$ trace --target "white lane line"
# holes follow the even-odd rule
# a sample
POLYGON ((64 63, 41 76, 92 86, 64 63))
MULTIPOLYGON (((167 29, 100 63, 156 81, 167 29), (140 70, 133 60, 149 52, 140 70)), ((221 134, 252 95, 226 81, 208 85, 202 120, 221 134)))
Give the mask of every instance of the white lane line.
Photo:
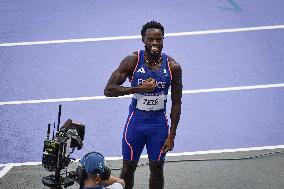
MULTIPOLYGON (((0 47, 22 46, 39 45, 54 44, 75 43, 93 42, 106 41, 126 40, 137 39, 141 39, 141 35, 134 35, 130 36, 124 36, 106 37, 88 38, 74 39, 56 40, 42 41, 22 42, 0 43, 0 47)), ((196 35, 202 35, 213 34, 224 33, 241 32, 254 31, 263 30, 267 30, 284 29, 284 25, 272 25, 268 26, 264 26, 252 27, 241 28, 223 29, 209 30, 199 31, 187 32, 167 33, 166 32, 165 37, 189 36, 196 35)))
POLYGON ((6 174, 12 169, 13 165, 9 164, 5 165, 5 166, 0 172, 0 178, 1 178, 6 174))
POLYGON ((230 149, 216 150, 202 151, 190 152, 174 153, 170 153, 166 155, 168 156, 183 156, 188 155, 186 156, 197 155, 215 154, 224 153, 242 152, 255 151, 266 150, 283 149, 284 147, 284 145, 278 145, 274 146, 268 146, 258 147, 242 148, 230 149))
MULTIPOLYGON (((12 101, 0 102, 0 106, 8 105, 12 105, 31 104, 47 103, 64 102, 68 102, 81 101, 100 100, 110 99, 125 98, 129 98, 133 96, 134 95, 124 95, 126 96, 114 97, 99 96, 83 97, 67 98, 51 99, 31 100, 16 101, 12 101)), ((183 90, 182 94, 195 94, 202 93, 221 92, 234 91, 249 90, 262 89, 273 88, 277 88, 284 87, 284 83, 281 83, 277 84, 268 84, 262 85, 242 86, 235 87, 215 88, 204 89, 188 90, 183 90)))
POLYGON ((12 105, 29 104, 33 104, 46 103, 63 102, 68 102, 81 101, 98 100, 109 99, 124 98, 128 98, 133 96, 131 95, 124 95, 126 96, 114 97, 99 96, 83 97, 68 98, 50 99, 32 100, 18 101, 14 101, 0 102, 0 106, 5 105, 12 105))
POLYGON ((268 84, 262 85, 244 86, 233 87, 217 88, 205 89, 189 90, 185 90, 184 89, 183 94, 189 94, 202 93, 219 92, 233 91, 250 90, 260 89, 275 88, 284 87, 284 83, 281 83, 277 84, 268 84))
MULTIPOLYGON (((242 152, 255 151, 266 150, 283 149, 284 147, 284 145, 278 145, 274 146, 268 146, 256 147, 244 148, 228 149, 218 150, 200 151, 192 152, 172 153, 167 153, 167 157, 173 157, 186 156, 197 155, 216 154, 223 153, 242 152)), ((0 167, 4 167, 5 168, 0 171, 0 178, 1 178, 6 174, 7 174, 9 170, 13 167, 23 166, 30 165, 40 165, 43 163, 39 162, 25 162, 23 163, 14 163, 0 164, 0 167)), ((122 157, 106 157, 104 158, 108 161, 122 160, 122 157)), ((141 157, 142 159, 146 159, 149 157, 146 155, 142 155, 141 157)), ((79 159, 78 159, 74 162, 78 162, 79 159)))

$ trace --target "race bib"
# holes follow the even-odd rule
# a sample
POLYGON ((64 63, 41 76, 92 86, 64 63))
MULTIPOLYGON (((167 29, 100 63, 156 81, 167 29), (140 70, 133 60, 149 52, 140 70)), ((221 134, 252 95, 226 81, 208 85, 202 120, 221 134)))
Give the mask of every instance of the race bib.
POLYGON ((139 110, 150 111, 155 111, 159 110, 164 109, 164 104, 166 99, 166 95, 151 96, 147 96, 139 94, 137 94, 133 97, 137 99, 137 107, 139 110))

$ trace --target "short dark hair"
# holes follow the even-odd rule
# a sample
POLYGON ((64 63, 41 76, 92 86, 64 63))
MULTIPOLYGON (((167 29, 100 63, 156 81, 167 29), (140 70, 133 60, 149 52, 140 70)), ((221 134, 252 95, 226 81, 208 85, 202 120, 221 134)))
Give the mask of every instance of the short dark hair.
POLYGON ((149 22, 148 22, 142 26, 141 35, 143 37, 144 37, 147 29, 152 28, 160 29, 162 32, 163 37, 164 35, 164 29, 163 25, 158 22, 154 20, 153 20, 149 22))

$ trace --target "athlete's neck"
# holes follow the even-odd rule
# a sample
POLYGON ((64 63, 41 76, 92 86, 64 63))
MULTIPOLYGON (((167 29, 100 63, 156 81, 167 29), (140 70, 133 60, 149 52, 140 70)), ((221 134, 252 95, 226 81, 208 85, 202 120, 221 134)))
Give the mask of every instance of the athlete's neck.
POLYGON ((162 55, 161 54, 156 56, 154 56, 149 53, 145 51, 144 58, 147 63, 147 64, 152 65, 156 65, 160 63, 162 59, 162 55))

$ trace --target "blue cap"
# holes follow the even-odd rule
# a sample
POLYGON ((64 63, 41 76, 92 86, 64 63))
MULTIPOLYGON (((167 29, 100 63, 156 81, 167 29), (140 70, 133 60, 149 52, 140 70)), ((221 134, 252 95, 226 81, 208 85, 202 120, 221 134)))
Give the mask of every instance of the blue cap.
POLYGON ((97 152, 91 152, 87 154, 79 161, 82 165, 83 165, 87 173, 93 174, 96 173, 96 170, 100 170, 99 171, 100 176, 104 171, 105 162, 104 160, 104 156, 101 154, 97 152))

